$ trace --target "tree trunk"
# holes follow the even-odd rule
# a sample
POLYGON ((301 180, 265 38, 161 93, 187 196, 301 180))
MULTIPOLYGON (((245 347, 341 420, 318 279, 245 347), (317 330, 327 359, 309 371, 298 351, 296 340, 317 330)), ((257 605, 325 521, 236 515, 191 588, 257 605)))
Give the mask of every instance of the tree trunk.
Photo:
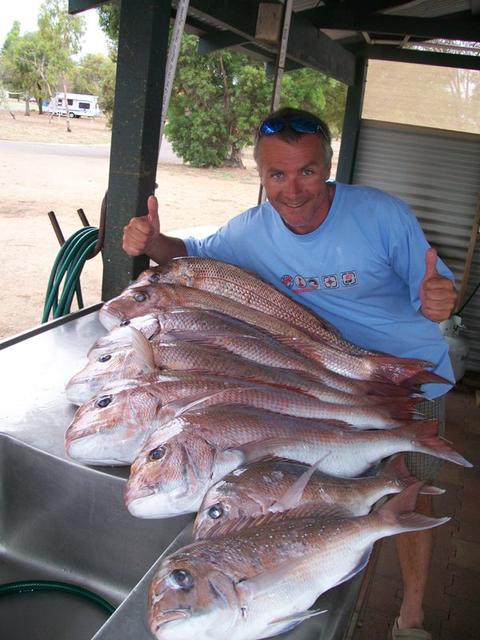
POLYGON ((25 116, 30 116, 30 97, 28 94, 25 99, 25 116))
POLYGON ((66 112, 67 132, 71 132, 70 121, 70 114, 68 106, 67 89, 66 84, 64 76, 63 78, 64 100, 66 112))
POLYGON ((240 168, 245 169, 242 159, 241 150, 237 148, 237 147, 233 145, 229 156, 226 160, 225 165, 231 167, 240 168))
POLYGON ((37 101, 39 115, 42 115, 43 113, 43 102, 42 98, 38 98, 37 101))

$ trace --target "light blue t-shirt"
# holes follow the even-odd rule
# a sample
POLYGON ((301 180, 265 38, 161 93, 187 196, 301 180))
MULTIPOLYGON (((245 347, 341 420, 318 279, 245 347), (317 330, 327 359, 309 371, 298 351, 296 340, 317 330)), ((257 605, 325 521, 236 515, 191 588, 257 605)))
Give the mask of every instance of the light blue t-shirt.
MULTIPOLYGON (((187 238, 185 242, 188 255, 214 258, 248 269, 334 325, 346 339, 362 347, 399 356, 423 359, 434 363, 434 371, 450 380, 454 380, 446 342, 437 324, 424 317, 420 310, 419 288, 425 273, 425 254, 429 246, 418 222, 409 207, 399 199, 373 188, 336 183, 336 191, 328 216, 317 230, 302 236, 288 229, 275 209, 267 202, 235 217, 215 233, 204 239, 187 238)), ((451 386, 430 384, 423 387, 427 397, 433 398, 446 393, 451 386)), ((441 274, 453 279, 453 274, 439 259, 436 268, 441 274)))

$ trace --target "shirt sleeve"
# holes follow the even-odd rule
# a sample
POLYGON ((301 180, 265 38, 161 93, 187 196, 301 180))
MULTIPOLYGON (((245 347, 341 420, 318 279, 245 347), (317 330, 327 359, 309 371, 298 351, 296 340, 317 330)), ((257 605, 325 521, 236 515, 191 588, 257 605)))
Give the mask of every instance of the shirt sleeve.
POLYGON ((215 259, 234 264, 238 263, 238 255, 237 246, 241 243, 244 217, 247 212, 237 216, 218 229, 215 233, 208 236, 202 239, 198 239, 191 237, 185 239, 184 241, 188 255, 215 259))
MULTIPOLYGON (((423 231, 416 217, 408 205, 399 199, 393 198, 392 203, 394 210, 389 218, 390 222, 388 241, 389 256, 393 269, 409 287, 411 305, 418 311, 421 305, 419 294, 421 283, 425 274, 425 256, 427 251, 431 246, 426 239, 423 231)), ((440 274, 454 281, 454 275, 440 258, 437 261, 437 269, 440 274)))

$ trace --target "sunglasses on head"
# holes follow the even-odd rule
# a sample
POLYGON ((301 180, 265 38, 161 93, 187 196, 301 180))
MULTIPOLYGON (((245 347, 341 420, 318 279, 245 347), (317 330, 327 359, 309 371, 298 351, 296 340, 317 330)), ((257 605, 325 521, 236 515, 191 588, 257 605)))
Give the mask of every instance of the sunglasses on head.
POLYGON ((265 120, 259 127, 259 134, 267 136, 275 134, 287 127, 299 133, 308 134, 313 134, 320 132, 324 139, 328 141, 327 134, 321 125, 315 120, 311 118, 299 116, 294 116, 290 117, 278 117, 265 120))

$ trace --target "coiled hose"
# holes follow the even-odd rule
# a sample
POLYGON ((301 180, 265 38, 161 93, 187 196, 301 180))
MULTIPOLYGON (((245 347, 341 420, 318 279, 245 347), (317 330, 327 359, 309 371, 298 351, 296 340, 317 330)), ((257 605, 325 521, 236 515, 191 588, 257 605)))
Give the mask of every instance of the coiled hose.
POLYGON ((58 318, 70 313, 71 306, 74 294, 76 294, 79 309, 84 308, 80 282, 80 276, 86 261, 92 253, 97 242, 99 230, 91 225, 77 230, 61 247, 58 253, 51 272, 47 288, 42 319, 42 323, 48 322, 51 313, 52 319, 58 318))
POLYGON ((32 592, 48 591, 65 592, 84 598, 98 605, 110 615, 115 611, 115 607, 105 599, 91 591, 83 587, 68 583, 53 581, 37 580, 35 581, 23 581, 8 583, 0 585, 0 595, 16 594, 32 592))

